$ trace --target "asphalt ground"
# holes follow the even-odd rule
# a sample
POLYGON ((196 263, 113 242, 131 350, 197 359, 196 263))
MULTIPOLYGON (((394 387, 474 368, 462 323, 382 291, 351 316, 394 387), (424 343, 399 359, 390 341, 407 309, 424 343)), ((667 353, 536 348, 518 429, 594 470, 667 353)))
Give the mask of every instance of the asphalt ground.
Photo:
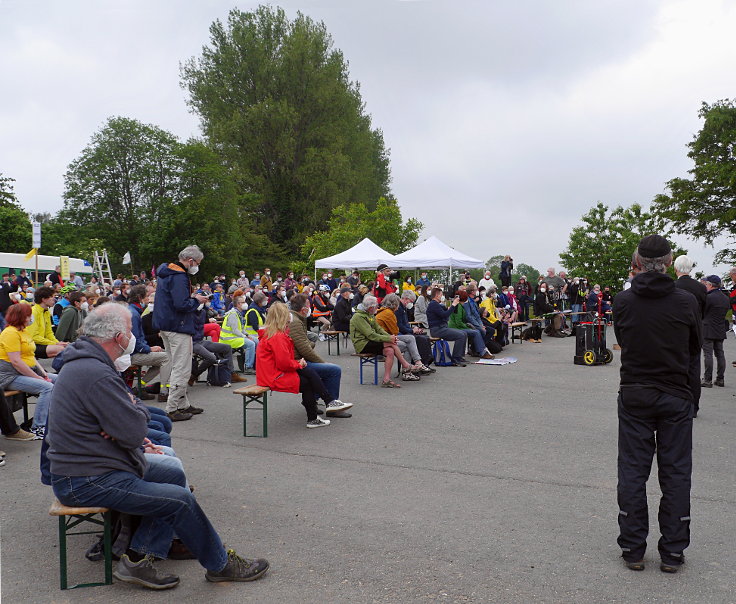
MULTIPOLYGON (((686 566, 674 576, 658 570, 656 516, 659 494, 655 461, 649 486, 651 532, 644 573, 624 569, 617 544, 616 465, 616 398, 620 352, 610 366, 573 366, 574 338, 511 345, 501 354, 518 358, 514 365, 438 369, 437 373, 395 391, 358 383, 358 360, 347 352, 329 358, 343 367, 342 399, 355 403, 352 419, 335 419, 329 427, 307 431, 305 414, 297 395, 273 394, 269 406, 269 439, 242 438, 242 400, 230 390, 197 384, 191 391, 192 401, 206 408, 204 415, 176 424, 172 439, 200 502, 226 543, 244 555, 268 557, 272 570, 258 582, 209 584, 197 561, 165 561, 160 567, 181 576, 181 585, 169 592, 153 592, 122 583, 62 592, 58 586, 57 520, 47 515, 53 492, 38 480, 38 443, 0 442, 8 457, 1 476, 0 592, 6 602, 161 602, 182 601, 291 603, 436 602, 736 602, 734 427, 736 423, 736 346, 732 335, 727 341, 727 387, 703 391, 700 416, 695 421, 691 540, 686 566)), ((82 556, 94 538, 86 535, 69 540, 70 580, 90 580, 103 575, 102 563, 90 563, 82 556)))

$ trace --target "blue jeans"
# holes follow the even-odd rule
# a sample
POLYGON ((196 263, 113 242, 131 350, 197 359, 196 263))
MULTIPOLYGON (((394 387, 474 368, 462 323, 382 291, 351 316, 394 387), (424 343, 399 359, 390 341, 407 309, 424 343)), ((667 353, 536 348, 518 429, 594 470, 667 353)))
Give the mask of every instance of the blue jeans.
POLYGON ((173 423, 168 417, 165 411, 156 407, 150 406, 146 406, 151 416, 151 422, 155 422, 159 424, 161 428, 156 427, 156 429, 161 429, 168 434, 170 434, 173 428, 173 423))
MULTIPOLYGON (((307 366, 315 371, 321 379, 326 389, 332 397, 332 400, 339 399, 340 393, 341 371, 341 367, 335 364, 327 363, 316 363, 307 361, 307 366)), ((323 401, 327 403, 332 401, 323 401)))
POLYGON ((431 337, 437 337, 449 341, 454 341, 451 358, 454 363, 464 358, 467 342, 467 331, 446 327, 435 328, 430 328, 431 337))
POLYGON ((164 430, 162 425, 155 421, 149 421, 148 426, 148 431, 146 437, 151 440, 155 444, 170 447, 171 445, 171 436, 164 430))
POLYGON ((227 555, 219 536, 191 492, 185 486, 186 480, 183 472, 172 465, 161 455, 161 463, 149 463, 143 478, 127 471, 113 471, 103 475, 82 477, 52 475, 52 487, 59 501, 69 506, 94 507, 107 507, 125 513, 142 516, 142 520, 131 542, 131 549, 141 554, 149 554, 166 559, 174 533, 178 536, 206 569, 212 571, 223 570, 227 561, 227 555))
POLYGON ((252 369, 254 367, 257 343, 257 339, 255 336, 251 336, 256 341, 246 338, 244 341, 244 345, 240 348, 236 350, 233 350, 233 353, 240 351, 242 356, 240 357, 239 362, 241 366, 241 370, 244 368, 252 369))
POLYGON ((483 336, 479 330, 475 329, 463 330, 467 334, 467 338, 471 340, 472 346, 476 354, 482 355, 486 347, 485 342, 483 336))
POLYGON ((20 375, 6 386, 6 390, 17 390, 31 394, 39 395, 33 419, 33 427, 45 427, 47 423, 51 394, 53 387, 53 381, 56 381, 57 374, 48 374, 52 382, 20 375))
POLYGON ((576 315, 575 313, 583 312, 582 311, 582 304, 572 304, 572 310, 573 314, 571 318, 572 323, 575 324, 579 322, 580 322, 580 315, 576 315))

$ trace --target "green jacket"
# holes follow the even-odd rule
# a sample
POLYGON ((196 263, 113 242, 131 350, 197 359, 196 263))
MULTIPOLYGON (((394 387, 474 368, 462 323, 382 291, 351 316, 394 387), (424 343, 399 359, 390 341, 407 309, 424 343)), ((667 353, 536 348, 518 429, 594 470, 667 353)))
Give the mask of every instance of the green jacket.
POLYGON ((79 310, 72 306, 68 306, 63 311, 56 330, 56 336, 59 341, 70 342, 74 342, 78 336, 78 330, 87 314, 83 310, 79 310))
POLYGON ((357 354, 361 353, 364 348, 369 341, 384 342, 391 342, 392 336, 382 329, 377 323, 375 317, 362 310, 357 310, 353 315, 350 321, 350 336, 357 354))
POLYGON ((462 304, 457 304, 453 313, 452 312, 448 321, 448 327, 456 329, 467 330, 474 329, 465 322, 465 311, 462 304))

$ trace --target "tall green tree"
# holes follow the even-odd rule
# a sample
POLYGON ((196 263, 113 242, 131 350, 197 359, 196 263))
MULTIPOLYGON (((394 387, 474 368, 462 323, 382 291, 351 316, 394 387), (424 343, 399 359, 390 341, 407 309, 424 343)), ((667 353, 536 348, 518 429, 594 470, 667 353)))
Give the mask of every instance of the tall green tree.
MULTIPOLYGON (((614 290, 620 290, 629 273, 632 257, 641 238, 652 233, 669 234, 660 230, 656 219, 638 204, 627 207, 618 206, 609 212, 609 207, 599 202, 582 217, 582 225, 574 227, 570 235, 567 249, 560 254, 562 264, 571 276, 587 277, 591 282, 599 283, 603 286, 609 286, 614 290)), ((673 245, 673 256, 687 252, 673 245)))
POLYGON ((179 182, 183 162, 178 153, 180 144, 175 136, 157 127, 124 117, 113 117, 108 120, 104 127, 93 135, 90 143, 69 166, 65 176, 64 207, 58 217, 60 221, 75 228, 78 238, 102 238, 114 262, 129 251, 138 266, 151 259, 146 246, 152 231, 156 232, 162 217, 170 215, 169 207, 178 202, 179 182), (140 258, 141 253, 150 257, 140 258))
MULTIPOLYGON (((736 241, 736 105, 734 100, 721 100, 711 104, 703 103, 698 115, 705 120, 703 126, 688 145, 688 157, 693 160, 694 166, 689 172, 692 178, 674 178, 667 183, 668 193, 656 196, 652 207, 655 214, 678 233, 702 239, 711 245, 716 237, 725 235, 736 241)), ((716 262, 736 262, 736 252, 732 246, 716 253, 716 262)))
POLYGON ((370 210, 365 204, 360 203, 340 205, 333 210, 325 230, 317 232, 307 238, 302 247, 302 253, 308 259, 306 265, 295 267, 299 270, 310 269, 314 264, 315 260, 339 253, 353 246, 366 237, 391 254, 397 254, 414 246, 423 227, 422 223, 412 217, 404 223, 398 203, 392 199, 380 198, 374 210, 370 210))
MULTIPOLYGON (((516 283, 522 275, 527 278, 527 282, 535 284, 540 273, 537 269, 525 263, 515 261, 511 279, 512 283, 516 283)), ((500 283, 499 275, 501 263, 506 255, 495 255, 488 259, 485 264, 487 270, 490 270, 492 279, 498 284, 500 283)), ((475 273, 471 270, 471 276, 478 279, 482 278, 484 270, 479 270, 475 273)))
POLYGON ((14 189, 15 180, 0 173, 0 251, 10 253, 25 253, 30 250, 32 236, 30 219, 18 201, 14 189))
POLYGON ((300 13, 290 22, 282 9, 262 6, 251 12, 230 11, 226 24, 216 20, 210 27, 210 45, 203 48, 201 57, 188 60, 181 68, 182 85, 189 93, 189 105, 201 118, 205 135, 235 169, 243 190, 257 196, 258 202, 254 209, 258 228, 289 252, 297 252, 306 235, 322 228, 337 205, 361 202, 370 210, 381 196, 389 197, 389 159, 380 130, 372 129, 370 116, 365 112, 358 84, 350 81, 347 64, 341 52, 333 47, 333 42, 323 23, 317 23, 300 13))

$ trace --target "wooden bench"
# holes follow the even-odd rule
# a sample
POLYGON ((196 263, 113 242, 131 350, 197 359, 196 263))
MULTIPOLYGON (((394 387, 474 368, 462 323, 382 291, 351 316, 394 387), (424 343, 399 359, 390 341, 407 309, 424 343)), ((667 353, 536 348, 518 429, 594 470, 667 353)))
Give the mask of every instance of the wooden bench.
POLYGON ((519 343, 523 343, 522 336, 522 330, 529 324, 526 322, 515 322, 511 324, 511 343, 513 344, 514 340, 517 339, 519 340, 519 343))
POLYGON ((255 385, 238 388, 234 390, 232 394, 241 395, 243 399, 243 437, 268 437, 268 395, 271 388, 255 385), (262 434, 247 434, 247 411, 261 412, 262 416, 262 434), (262 406, 259 408, 249 408, 250 403, 257 403, 262 406))
POLYGON ((67 507, 55 499, 50 507, 49 515, 59 517, 59 546, 60 568, 60 586, 62 590, 84 587, 107 585, 112 584, 112 532, 111 513, 108 508, 100 507, 67 507), (70 532, 71 529, 82 523, 89 523, 103 527, 103 547, 105 566, 105 582, 99 582, 83 583, 68 587, 67 562, 67 536, 74 535, 99 534, 99 529, 86 531, 70 532), (100 515, 102 519, 94 517, 100 515))
POLYGON ((327 341, 328 355, 332 354, 331 353, 331 342, 335 341, 337 350, 337 356, 341 355, 340 354, 340 336, 342 335, 346 343, 347 342, 348 332, 336 330, 328 330, 320 332, 324 336, 326 343, 327 341))

